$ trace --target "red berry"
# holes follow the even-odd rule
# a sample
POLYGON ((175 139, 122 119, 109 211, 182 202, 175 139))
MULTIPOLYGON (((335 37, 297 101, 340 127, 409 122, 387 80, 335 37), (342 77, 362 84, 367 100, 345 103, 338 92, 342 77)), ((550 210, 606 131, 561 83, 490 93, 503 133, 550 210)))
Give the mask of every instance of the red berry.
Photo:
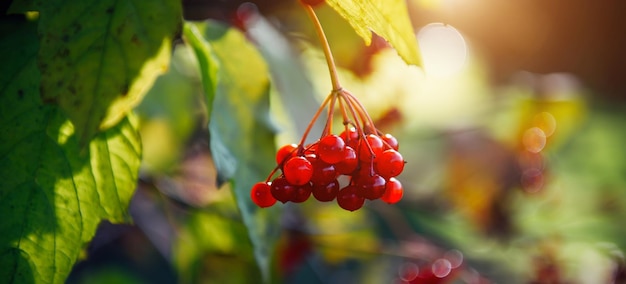
POLYGON ((270 188, 270 183, 263 182, 259 182, 254 184, 251 190, 251 198, 253 202, 257 205, 262 208, 269 207, 275 204, 276 200, 272 194, 270 188))
POLYGON ((396 150, 397 152, 399 149, 399 144, 396 138, 390 134, 386 134, 382 136, 382 140, 385 142, 386 146, 388 146, 392 149, 396 150))
POLYGON ((335 166, 326 163, 317 157, 316 158, 314 154, 310 154, 305 157, 311 162, 313 169, 313 173, 311 178, 311 182, 315 184, 319 184, 323 185, 331 182, 336 179, 337 175, 337 170, 336 172, 335 166))
POLYGON ((295 156, 298 145, 294 144, 287 144, 283 146, 277 151, 276 158, 276 163, 280 165, 281 164, 282 164, 288 160, 288 158, 295 156))
POLYGON ((344 140, 340 137, 336 135, 331 134, 324 137, 320 139, 316 152, 316 153, 321 160, 329 164, 334 164, 340 162, 344 157, 345 144, 344 140))
POLYGON ((381 199, 385 202, 390 204, 394 204, 401 200, 403 196, 403 188, 401 182, 399 181, 395 178, 390 178, 386 183, 385 188, 385 192, 381 199))
POLYGON ((355 149, 357 148, 359 139, 359 135, 357 131, 354 127, 350 127, 342 132, 340 136, 344 141, 347 145, 355 149))
POLYGON ((325 185, 318 184, 314 184, 313 186, 312 193, 313 195, 318 201, 325 202, 331 201, 335 199, 339 191, 339 181, 335 180, 325 185))
POLYGON ((344 151, 344 157, 339 163, 335 164, 335 168, 337 173, 340 174, 350 174, 356 170, 358 166, 359 161, 355 151, 352 147, 348 146, 347 145, 344 151))
POLYGON ((310 6, 315 7, 324 3, 326 1, 324 0, 300 0, 302 3, 310 6))
POLYGON ((307 145, 305 148, 305 150, 304 154, 306 155, 310 154, 314 154, 316 152, 318 144, 318 142, 315 142, 315 143, 307 145))
POLYGON ((297 187, 295 193, 295 194, 291 201, 297 203, 301 203, 307 200, 310 196, 312 191, 312 187, 311 183, 307 183, 305 184, 297 187))
POLYGON ((358 147, 358 153, 360 161, 371 161, 372 157, 372 153, 370 151, 370 147, 376 157, 378 155, 383 152, 383 143, 382 139, 378 136, 372 134, 366 135, 366 140, 361 140, 358 147), (369 143, 369 148, 368 146, 369 143))
POLYGON ((313 173, 313 168, 311 164, 305 157, 297 156, 298 157, 293 157, 287 160, 283 167, 283 173, 285 177, 288 182, 294 185, 303 185, 309 182, 313 173))
POLYGON ((374 161, 376 170, 378 174, 387 179, 399 175, 403 171, 405 163, 401 154, 395 150, 391 149, 386 150, 376 157, 374 161))
POLYGON ((379 175, 375 174, 376 175, 370 176, 365 175, 358 177, 356 184, 355 184, 359 189, 358 193, 361 196, 370 200, 374 200, 380 198, 384 195, 385 191, 385 184, 386 182, 384 178, 379 175))
POLYGON ((282 176, 273 180, 270 186, 271 193, 274 198, 283 203, 293 200, 296 193, 296 186, 291 184, 282 176))
POLYGON ((353 185, 348 185, 339 191, 337 195, 337 202, 340 207, 346 210, 350 211, 354 211, 362 207, 364 203, 365 199, 357 194, 357 187, 353 185))

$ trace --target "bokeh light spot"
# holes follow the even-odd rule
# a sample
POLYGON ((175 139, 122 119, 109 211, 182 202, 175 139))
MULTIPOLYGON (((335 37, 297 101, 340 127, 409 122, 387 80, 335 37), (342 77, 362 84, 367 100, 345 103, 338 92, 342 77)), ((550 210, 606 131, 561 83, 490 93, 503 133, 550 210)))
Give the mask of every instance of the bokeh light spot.
POLYGON ((458 250, 449 250, 451 251, 447 251, 444 255, 444 258, 450 262, 452 270, 453 269, 455 269, 459 267, 463 262, 464 257, 462 253, 458 250))
POLYGON ((461 33, 451 26, 438 23, 432 23, 421 28, 417 35, 418 42, 422 56, 425 73, 430 76, 441 77, 447 77, 455 74, 462 70, 466 64, 467 54, 467 45, 461 33))
POLYGON ((546 144, 546 135, 542 129, 538 127, 533 127, 526 130, 523 135, 522 141, 524 148, 528 151, 532 153, 538 153, 543 150, 546 144))
POLYGON ((407 262, 402 264, 399 268, 399 273, 400 279, 401 279, 408 282, 413 280, 417 277, 419 273, 419 269, 417 265, 411 262, 407 262))
POLYGON ((451 272, 452 268, 452 266, 449 260, 442 258, 440 258, 435 261, 432 265, 432 269, 433 275, 434 275, 439 278, 443 278, 447 276, 451 272))
POLYGON ((542 112, 534 116, 533 122, 535 126, 541 128, 547 137, 549 137, 555 132, 557 123, 556 124, 556 120, 552 114, 548 112, 542 112))
POLYGON ((522 173, 521 182, 524 191, 531 193, 537 192, 543 188, 544 182, 544 176, 542 171, 538 169, 532 168, 526 170, 522 173))

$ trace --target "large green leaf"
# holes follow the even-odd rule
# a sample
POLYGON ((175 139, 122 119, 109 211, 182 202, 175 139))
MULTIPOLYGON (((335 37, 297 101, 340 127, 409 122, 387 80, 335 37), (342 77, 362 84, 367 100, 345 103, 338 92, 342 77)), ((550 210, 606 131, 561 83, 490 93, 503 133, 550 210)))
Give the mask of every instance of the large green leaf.
POLYGON ((76 1, 52 0, 42 2, 36 7, 40 12, 39 34, 41 43, 38 59, 41 72, 41 95, 44 101, 58 103, 74 124, 76 133, 81 144, 87 143, 100 129, 105 129, 117 123, 135 106, 139 103, 157 76, 167 69, 170 57, 172 40, 181 23, 181 1, 171 0, 149 1, 119 0, 98 0, 76 1))
POLYGON ((0 87, 0 138, 0 217, 0 277, 0 283, 64 283, 84 244, 92 238, 100 221, 106 219, 116 222, 129 220, 126 209, 135 187, 140 160, 141 146, 135 123, 130 119, 124 118, 119 124, 100 134, 90 141, 87 148, 80 147, 72 123, 56 105, 43 105, 39 93, 40 74, 36 64, 38 45, 35 24, 22 21, 4 21, 0 22, 0 29, 4 35, 0 40, 0 47, 4 52, 0 53, 2 81, 0 87))
POLYGON ((218 82, 213 103, 209 126, 211 142, 211 149, 218 171, 223 171, 224 166, 234 171, 221 175, 230 181, 244 222, 254 249, 255 258, 266 280, 269 279, 270 256, 277 237, 278 206, 267 209, 260 209, 250 200, 250 190, 253 184, 264 179, 272 169, 275 150, 274 131, 269 118, 269 79, 268 68, 257 50, 248 42, 243 34, 234 29, 230 29, 216 22, 208 22, 204 35, 211 46, 215 56, 219 61, 218 82))
POLYGON ((396 50, 406 63, 419 66, 422 64, 416 39, 404 0, 327 0, 328 5, 337 11, 341 16, 347 20, 354 29, 365 41, 368 46, 371 43, 372 31, 386 39, 396 50))

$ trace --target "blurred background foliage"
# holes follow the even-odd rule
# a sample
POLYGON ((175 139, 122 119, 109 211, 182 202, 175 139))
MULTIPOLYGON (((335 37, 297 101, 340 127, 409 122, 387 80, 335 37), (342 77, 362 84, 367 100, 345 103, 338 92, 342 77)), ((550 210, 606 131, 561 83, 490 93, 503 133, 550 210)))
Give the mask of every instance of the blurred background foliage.
MULTIPOLYGON (((396 135, 407 164, 401 179, 405 188, 404 200, 392 207, 376 200, 355 213, 342 210, 337 205, 315 202, 281 205, 279 239, 272 253, 272 283, 286 283, 626 283, 626 226, 622 223, 626 216, 626 138, 624 93, 626 89, 626 22, 618 15, 626 9, 622 1, 586 2, 413 0, 408 2, 425 67, 406 66, 384 40, 375 36, 372 45, 367 47, 343 20, 325 5, 317 9, 339 66, 342 84, 362 101, 382 131, 396 135), (419 278, 429 272, 443 276, 432 282, 419 278)), ((87 251, 89 257, 78 263, 67 282, 71 283, 259 283, 261 277, 246 230, 229 187, 216 188, 216 175, 208 146, 207 118, 199 70, 192 50, 181 41, 176 43, 169 72, 159 78, 136 111, 140 115, 144 152, 141 180, 130 207, 135 225, 102 225, 87 251)), ((272 73, 271 114, 279 130, 276 145, 295 142, 323 97, 331 89, 326 66, 310 23, 295 1, 257 1, 254 6, 234 1, 183 0, 187 20, 217 19, 242 29, 263 55, 272 73), (236 12, 253 13, 252 20, 241 21, 236 12)))

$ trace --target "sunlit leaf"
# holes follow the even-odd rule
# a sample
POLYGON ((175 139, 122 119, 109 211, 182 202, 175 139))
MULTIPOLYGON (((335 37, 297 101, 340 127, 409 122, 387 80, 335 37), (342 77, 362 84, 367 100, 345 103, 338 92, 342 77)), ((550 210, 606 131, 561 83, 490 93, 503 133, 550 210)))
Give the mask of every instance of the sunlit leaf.
POLYGON ((13 32, 0 39, 0 48, 12 51, 0 54, 0 59, 3 63, 0 69, 4 75, 0 85, 0 95, 3 99, 0 109, 0 189, 0 246, 0 283, 63 283, 85 243, 92 238, 99 223, 103 219, 119 222, 128 220, 126 209, 136 184, 141 148, 135 125, 131 119, 125 118, 117 125, 99 134, 83 150, 79 145, 72 123, 57 106, 43 104, 39 95, 39 72, 36 63, 38 45, 35 24, 25 22, 9 24, 5 21, 1 23, 1 30, 13 32))
POLYGON ((269 118, 269 86, 268 69, 258 52, 247 41, 244 35, 234 29, 230 29, 215 22, 209 22, 204 34, 211 45, 219 62, 218 83, 210 118, 211 149, 218 171, 223 169, 219 164, 225 164, 234 167, 234 172, 223 176, 231 182, 241 214, 254 248, 255 258, 266 280, 269 280, 269 269, 271 252, 277 236, 275 229, 278 221, 277 206, 269 209, 260 209, 250 201, 250 189, 254 183, 263 180, 271 170, 275 152, 274 131, 269 118))
POLYGON ((181 1, 166 0, 156 1, 116 1, 112 0, 100 1, 69 1, 53 0, 40 3, 40 22, 38 30, 41 43, 38 59, 41 72, 41 95, 44 101, 58 103, 74 124, 79 141, 83 144, 96 134, 99 129, 105 129, 114 125, 124 117, 132 108, 138 104, 157 76, 166 70, 169 63, 172 39, 180 24, 181 18, 181 1))
POLYGON ((328 5, 334 9, 343 17, 347 20, 357 33, 365 40, 366 44, 370 45, 373 32, 385 38, 397 51, 406 63, 419 66, 422 64, 415 35, 409 17, 405 1, 399 0, 365 0, 361 1, 353 0, 327 0, 328 5))

